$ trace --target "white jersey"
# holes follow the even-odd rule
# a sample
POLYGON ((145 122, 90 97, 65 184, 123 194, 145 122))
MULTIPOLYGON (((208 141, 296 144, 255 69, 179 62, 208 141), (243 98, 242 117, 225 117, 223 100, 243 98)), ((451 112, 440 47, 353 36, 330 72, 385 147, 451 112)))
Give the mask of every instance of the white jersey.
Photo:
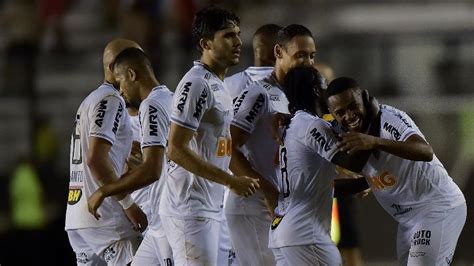
MULTIPOLYGON (((434 209, 441 211, 453 208, 465 202, 464 196, 458 187, 453 181, 442 164, 436 156, 429 162, 407 160, 383 151, 377 151, 369 157, 368 162, 362 171, 366 178, 375 196, 383 208, 397 221, 401 223, 415 222, 428 211, 434 209)), ((381 110, 379 137, 397 141, 405 141, 411 136, 415 134, 425 138, 411 118, 405 113, 390 106, 382 105, 381 110)))
POLYGON ((81 104, 76 114, 75 127, 71 139, 70 164, 70 178, 68 200, 66 215, 66 230, 96 227, 131 225, 119 204, 114 198, 106 198, 103 202, 99 211, 101 219, 97 220, 88 212, 87 199, 101 186, 87 165, 86 159, 89 148, 89 137, 95 137, 103 139, 112 144, 109 154, 109 159, 117 177, 122 174, 125 161, 131 150, 132 136, 129 117, 125 107, 125 103, 117 91, 111 84, 105 83, 89 94, 81 104))
POLYGON ((249 85, 255 81, 261 80, 261 79, 265 78, 271 74, 274 68, 272 67, 260 67, 252 66, 243 71, 237 73, 231 76, 224 79, 225 88, 229 91, 228 92, 232 99, 234 99, 249 85))
MULTIPOLYGON (((149 218, 151 214, 149 202, 149 192, 150 188, 151 187, 147 186, 136 190, 131 193, 131 196, 133 199, 145 213, 149 218)), ((141 133, 139 116, 137 115, 135 116, 129 116, 131 125, 133 139, 134 143, 135 141, 140 143, 141 141, 141 133)))
MULTIPOLYGON (((271 73, 269 76, 248 86, 237 98, 234 102, 234 118, 231 124, 241 129, 250 135, 245 145, 241 149, 255 170, 276 187, 278 186, 276 175, 279 169, 277 160, 278 144, 271 136, 270 126, 272 114, 276 112, 288 113, 288 101, 284 93, 271 73)), ((260 215, 267 212, 262 193, 260 190, 248 198, 239 196, 233 193, 230 194, 226 204, 225 214, 244 215, 260 215)))
MULTIPOLYGON (((166 149, 169 130, 172 105, 172 101, 173 93, 165 86, 158 86, 153 89, 145 100, 140 103, 139 115, 141 128, 141 148, 143 149, 154 146, 162 146, 166 149)), ((163 186, 167 174, 168 166, 166 156, 163 157, 163 166, 160 179, 149 186, 149 202, 151 210, 151 217, 149 217, 149 227, 151 234, 155 233, 161 226, 159 215, 160 200, 163 186)))
MULTIPOLYGON (((231 150, 230 124, 232 120, 232 102, 225 89, 223 83, 218 77, 199 62, 195 62, 193 67, 186 74, 177 86, 173 100, 171 122, 196 132, 190 142, 188 146, 204 160, 227 172, 230 160, 231 150)), ((189 218, 198 217, 206 217, 218 220, 221 218, 220 209, 223 200, 224 186, 191 173, 175 163, 171 163, 163 192, 160 208, 160 215, 189 218)))
POLYGON ((303 245, 332 243, 330 234, 333 193, 333 182, 335 175, 335 165, 329 162, 337 152, 337 140, 329 123, 318 117, 309 114, 303 111, 298 111, 292 119, 284 139, 284 146, 280 146, 280 159, 279 188, 280 192, 278 205, 275 211, 276 217, 272 223, 270 233, 269 248, 275 248, 303 245))

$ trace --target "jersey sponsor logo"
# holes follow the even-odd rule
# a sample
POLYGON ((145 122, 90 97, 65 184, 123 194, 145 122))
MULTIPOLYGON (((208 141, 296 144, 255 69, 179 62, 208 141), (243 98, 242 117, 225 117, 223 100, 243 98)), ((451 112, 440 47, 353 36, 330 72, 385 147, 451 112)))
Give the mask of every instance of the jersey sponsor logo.
POLYGON ((79 182, 83 182, 84 180, 84 172, 81 170, 77 171, 72 171, 70 177, 70 182, 74 182, 78 183, 79 182))
POLYGON ((184 88, 181 94, 181 96, 178 103, 177 107, 180 112, 183 112, 184 108, 184 106, 186 102, 190 89, 190 86, 193 84, 190 82, 186 82, 184 86, 184 88))
POLYGON ((68 196, 68 203, 69 205, 73 205, 80 201, 80 200, 82 196, 82 189, 78 188, 74 188, 70 187, 69 189, 68 196))
POLYGON ((367 180, 369 184, 373 189, 380 190, 387 188, 392 187, 396 184, 396 178, 388 172, 384 171, 381 175, 377 176, 369 176, 368 175, 367 180))
POLYGON ((199 119, 202 113, 203 107, 203 106, 206 102, 208 94, 206 90, 207 89, 203 89, 203 90, 196 104, 196 108, 194 113, 193 116, 194 118, 199 119))
POLYGON ((411 211, 412 209, 412 207, 404 208, 400 205, 396 204, 392 204, 391 207, 395 209, 397 211, 392 215, 395 217, 401 215, 402 215, 411 211))
POLYGON ((102 127, 103 122, 103 118, 104 118, 107 107, 108 100, 102 100, 99 104, 99 106, 96 117, 95 123, 98 127, 102 127))
POLYGON ((149 135, 152 136, 158 136, 158 131, 157 112, 157 108, 151 105, 149 105, 149 135))
POLYGON ((330 145, 324 135, 319 132, 316 128, 313 128, 310 132, 311 135, 324 151, 327 152, 332 148, 332 145, 330 145))
POLYGON ((245 118, 246 121, 250 123, 253 123, 257 115, 263 106, 265 99, 264 95, 261 93, 260 93, 257 98, 256 101, 252 107, 252 108, 248 114, 245 118))
MULTIPOLYGON (((420 251, 413 251, 415 252, 411 252, 410 251, 409 256, 415 258, 420 257, 424 257, 426 254, 426 252, 420 251)), ((449 266, 449 263, 448 264, 449 266)))
POLYGON ((272 230, 276 229, 281 222, 283 218, 283 216, 277 216, 272 220, 271 227, 272 230))
POLYGON ((206 73, 204 77, 207 81, 208 80, 211 78, 211 74, 210 73, 206 73))
POLYGON ((218 139, 217 148, 217 153, 216 151, 217 157, 221 157, 230 156, 232 155, 232 143, 231 138, 227 138, 221 137, 218 139))
POLYGON ((401 136, 398 130, 392 125, 386 122, 385 122, 383 126, 384 131, 385 130, 393 136, 397 141, 399 140, 401 136))
POLYGON ((240 97, 236 97, 234 100, 234 115, 237 114, 238 111, 240 107, 248 92, 249 91, 244 91, 240 97))
POLYGON ((118 110, 115 117, 113 126, 112 131, 116 136, 117 132, 117 131, 120 124, 120 120, 123 114, 123 108, 124 110, 122 103, 120 103, 119 106, 118 110))
POLYGON ((413 235, 412 243, 411 244, 412 246, 423 245, 430 245, 431 235, 431 231, 429 230, 418 230, 420 231, 416 231, 413 235))
POLYGON ((280 96, 278 95, 269 95, 270 100, 273 101, 280 101, 280 96))
POLYGON ((408 121, 399 113, 395 113, 395 116, 401 120, 402 120, 402 121, 407 127, 412 128, 412 127, 408 121))

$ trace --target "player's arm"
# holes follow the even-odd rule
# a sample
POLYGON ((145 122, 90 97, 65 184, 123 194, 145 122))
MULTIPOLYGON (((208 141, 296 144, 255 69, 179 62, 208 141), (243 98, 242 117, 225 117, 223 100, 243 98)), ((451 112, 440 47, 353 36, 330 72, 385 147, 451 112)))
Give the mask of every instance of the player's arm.
POLYGON ((364 177, 360 177, 358 178, 353 178, 335 179, 334 182, 334 197, 337 197, 345 195, 353 195, 364 191, 368 189, 369 187, 368 183, 364 177))
POLYGON ((250 135, 249 133, 236 126, 231 125, 232 147, 232 155, 230 163, 230 170, 235 174, 241 176, 249 176, 258 179, 268 206, 267 206, 270 211, 273 212, 276 206, 277 201, 278 197, 278 190, 268 181, 259 173, 253 168, 251 164, 242 152, 241 150, 242 146, 246 143, 250 135))
POLYGON ((237 194, 244 196, 248 196, 254 193, 259 187, 258 183, 254 179, 243 176, 232 176, 225 171, 210 163, 204 160, 188 146, 195 132, 192 130, 181 126, 172 122, 171 124, 168 147, 168 158, 181 166, 187 170, 199 176, 228 187, 237 194))
POLYGON ((102 186, 99 190, 104 198, 120 194, 129 193, 149 185, 158 180, 161 175, 163 165, 163 161, 165 152, 165 148, 161 146, 150 146, 143 149, 143 161, 137 168, 124 174, 120 179, 102 186))
POLYGON ((432 148, 419 133, 419 131, 410 118, 406 114, 402 113, 394 114, 395 113, 386 112, 381 119, 384 119, 380 123, 384 132, 388 137, 380 137, 376 134, 370 134, 372 135, 354 132, 350 132, 342 135, 343 140, 341 142, 339 147, 341 151, 343 151, 349 154, 354 152, 366 150, 380 150, 408 160, 419 161, 431 161, 433 158, 433 150, 432 148))

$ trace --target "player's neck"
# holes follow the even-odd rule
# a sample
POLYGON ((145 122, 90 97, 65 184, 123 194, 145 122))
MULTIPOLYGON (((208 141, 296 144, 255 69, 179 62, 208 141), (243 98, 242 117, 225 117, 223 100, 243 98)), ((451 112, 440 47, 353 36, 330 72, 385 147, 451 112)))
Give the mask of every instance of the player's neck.
POLYGON ((212 59, 212 58, 203 54, 201 57, 200 62, 205 65, 205 68, 216 75, 219 79, 224 80, 224 78, 227 72, 228 68, 228 66, 217 61, 212 59))
POLYGON ((273 72, 277 82, 278 82, 279 86, 280 85, 284 84, 284 81, 286 74, 283 70, 282 68, 277 65, 276 65, 273 72))
POLYGON ((155 79, 157 78, 151 78, 143 81, 141 86, 140 87, 140 95, 141 101, 142 101, 147 98, 152 90, 156 87, 160 85, 160 83, 155 79))

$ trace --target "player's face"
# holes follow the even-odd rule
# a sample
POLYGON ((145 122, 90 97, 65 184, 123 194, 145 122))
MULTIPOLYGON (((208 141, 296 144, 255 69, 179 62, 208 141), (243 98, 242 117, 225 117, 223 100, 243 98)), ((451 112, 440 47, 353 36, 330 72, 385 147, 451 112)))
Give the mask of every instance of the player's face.
POLYGON ((125 67, 118 67, 114 70, 114 74, 117 84, 119 85, 121 94, 127 104, 132 107, 138 108, 140 103, 139 93, 139 89, 137 86, 132 73, 130 73, 130 69, 125 67))
POLYGON ((295 36, 291 41, 286 44, 286 46, 281 47, 280 67, 284 68, 283 69, 284 73, 286 73, 292 68, 298 66, 310 66, 314 64, 316 54, 316 50, 315 43, 312 37, 308 36, 295 36))
POLYGON ((229 26, 222 30, 217 31, 214 35, 214 38, 211 42, 211 49, 210 51, 214 59, 222 65, 227 66, 232 66, 238 64, 240 55, 242 42, 240 38, 240 27, 234 24, 229 25, 229 26))
POLYGON ((336 120, 342 125, 351 131, 361 132, 364 128, 363 124, 365 120, 366 111, 363 103, 362 94, 360 89, 350 89, 343 92, 329 97, 328 100, 328 106, 331 113, 336 120))

